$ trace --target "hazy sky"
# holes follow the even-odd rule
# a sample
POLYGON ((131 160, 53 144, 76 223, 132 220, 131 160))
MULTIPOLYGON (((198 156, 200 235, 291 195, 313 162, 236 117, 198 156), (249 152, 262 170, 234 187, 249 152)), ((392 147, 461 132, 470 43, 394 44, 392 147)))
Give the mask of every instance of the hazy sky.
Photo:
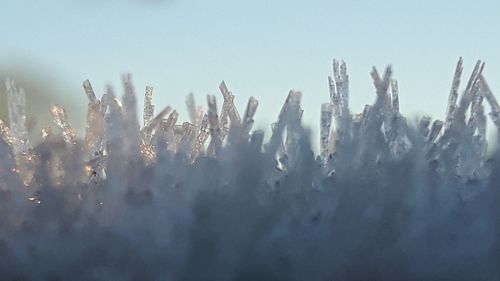
POLYGON ((352 107, 356 112, 361 110, 363 105, 374 101, 374 91, 369 72, 373 64, 382 69, 388 63, 392 64, 400 84, 402 111, 409 113, 427 112, 442 119, 444 113, 454 67, 459 55, 465 58, 465 74, 469 75, 477 58, 487 61, 485 73, 494 91, 500 96, 500 0, 466 1, 461 0, 449 1, 426 0, 416 1, 272 1, 256 0, 252 1, 132 0, 86 0, 44 1, 4 0, 1 6, 0 27, 0 66, 7 69, 16 63, 28 65, 59 78, 68 86, 68 95, 84 100, 81 82, 88 77, 101 94, 106 83, 111 83, 120 89, 119 73, 131 72, 138 92, 141 96, 146 85, 155 86, 155 102, 158 108, 168 104, 181 109, 182 119, 187 120, 184 108, 184 97, 189 92, 194 92, 199 102, 205 102, 205 94, 219 94, 217 86, 223 78, 235 95, 241 113, 249 96, 253 95, 262 103, 257 113, 259 124, 275 119, 280 106, 291 88, 303 91, 304 118, 307 123, 317 127, 320 103, 328 101, 327 76, 331 74, 331 58, 344 59, 348 64, 351 85, 352 107))

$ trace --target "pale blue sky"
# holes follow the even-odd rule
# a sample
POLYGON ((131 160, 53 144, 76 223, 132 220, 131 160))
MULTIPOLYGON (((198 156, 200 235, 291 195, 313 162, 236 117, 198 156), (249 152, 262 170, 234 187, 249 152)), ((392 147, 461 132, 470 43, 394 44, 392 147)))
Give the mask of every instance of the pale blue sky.
POLYGON ((108 81, 119 88, 119 73, 132 72, 137 92, 142 95, 145 85, 155 86, 155 103, 160 107, 169 104, 184 111, 184 97, 189 92, 194 92, 199 102, 205 102, 205 94, 218 94, 217 85, 223 78, 235 95, 241 113, 249 96, 253 95, 262 102, 257 114, 259 124, 274 120, 287 93, 291 88, 303 91, 304 118, 307 124, 317 127, 320 103, 328 101, 327 76, 330 75, 332 57, 343 59, 347 62, 351 83, 352 109, 359 112, 363 105, 374 101, 374 92, 369 74, 372 64, 382 69, 388 62, 392 64, 400 84, 402 111, 409 113, 427 112, 442 119, 455 63, 460 55, 465 59, 465 74, 469 74, 477 58, 487 61, 485 73, 494 91, 500 95, 500 0, 457 1, 270 1, 256 0, 252 1, 134 0, 78 0, 52 1, 2 0, 0 20, 0 65, 7 69, 18 61, 37 67, 61 79, 68 89, 67 95, 85 99, 81 86, 83 80, 89 78, 100 93, 108 81))

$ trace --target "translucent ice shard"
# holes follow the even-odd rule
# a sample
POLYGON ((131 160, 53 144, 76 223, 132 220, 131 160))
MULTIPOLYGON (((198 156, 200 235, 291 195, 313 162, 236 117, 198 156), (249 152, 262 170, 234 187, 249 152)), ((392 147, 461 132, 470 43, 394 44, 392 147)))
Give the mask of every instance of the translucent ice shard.
POLYGON ((499 131, 500 131, 500 106, 496 98, 493 94, 488 84, 485 79, 481 74, 479 77, 480 87, 483 94, 490 106, 491 110, 489 114, 492 120, 499 131))
POLYGON ((12 147, 17 167, 16 171, 18 172, 21 179, 25 185, 29 185, 33 178, 33 167, 36 156, 32 152, 31 145, 28 136, 28 131, 26 121, 26 114, 25 110, 26 104, 25 93, 23 89, 18 90, 12 79, 7 79, 6 82, 7 106, 10 125, 10 129, 5 126, 2 121, 0 125, 0 130, 3 140, 12 147))
POLYGON ((149 86, 147 86, 145 92, 144 104, 143 121, 143 125, 144 127, 148 125, 152 120, 154 115, 154 106, 152 103, 153 91, 153 87, 149 86))
POLYGON ((349 79, 347 73, 347 68, 344 61, 340 62, 336 60, 333 60, 333 78, 329 77, 330 98, 333 108, 333 114, 336 126, 336 131, 339 141, 345 141, 350 137, 351 117, 349 110, 349 79))
POLYGON ((224 107, 226 108, 222 110, 227 113, 229 119, 233 125, 238 125, 241 123, 241 119, 234 103, 234 96, 228 89, 225 82, 223 80, 219 86, 219 88, 224 98, 223 109, 224 107))
POLYGON ((460 83, 461 76, 463 71, 463 60, 461 56, 456 66, 456 67, 453 80, 452 85, 449 96, 446 117, 445 128, 449 128, 454 119, 455 109, 456 111, 457 105, 458 95, 458 91, 460 83))
MULTIPOLYGON (((376 68, 374 66, 371 73, 371 74, 376 90, 378 100, 384 99, 383 100, 387 99, 387 92, 391 81, 392 73, 392 68, 393 67, 389 66, 385 69, 385 72, 382 78, 380 76, 376 68)), ((379 103, 381 103, 380 100, 379 103)))
MULTIPOLYGON (((172 109, 168 106, 161 111, 158 115, 154 117, 154 106, 152 102, 153 92, 153 88, 149 86, 146 88, 144 102, 143 123, 143 127, 140 132, 141 139, 140 150, 141 154, 145 157, 146 161, 151 164, 154 160, 156 156, 155 148, 154 143, 155 136, 163 133, 156 134, 160 131, 160 127, 163 119, 172 109)), ((164 134, 162 136, 166 137, 168 135, 164 134)))
MULTIPOLYGON (((102 100, 98 100, 89 80, 83 81, 83 87, 89 101, 88 105, 85 138, 85 143, 90 153, 90 158, 87 164, 87 180, 95 184, 101 179, 104 173, 105 163, 105 158, 104 153, 105 149, 104 136, 104 128, 105 122, 104 118, 105 110, 103 112, 102 108, 104 103, 105 95, 102 100)), ((42 130, 42 138, 47 139, 51 134, 46 131, 42 130)))
POLYGON ((116 97, 112 88, 109 85, 106 90, 106 93, 103 97, 103 103, 107 104, 106 108, 102 111, 106 112, 105 119, 105 139, 107 143, 107 149, 118 151, 122 151, 124 149, 123 144, 123 138, 124 132, 122 107, 120 101, 116 97))
POLYGON ((337 86, 339 91, 342 114, 343 118, 348 118, 350 114, 349 113, 349 78, 347 74, 347 69, 346 64, 343 60, 340 65, 340 79, 338 80, 338 84, 337 86))
POLYGON ((176 151, 175 142, 175 134, 174 129, 178 119, 179 115, 176 110, 173 110, 169 115, 167 119, 163 119, 161 123, 160 132, 161 136, 166 140, 168 150, 175 152, 176 151))
POLYGON ((392 69, 389 65, 385 71, 384 76, 381 78, 376 68, 374 66, 371 73, 376 91, 376 99, 374 104, 369 109, 363 119, 360 130, 360 147, 358 152, 359 156, 357 160, 358 164, 365 163, 369 163, 375 161, 380 158, 381 154, 380 151, 374 151, 372 147, 382 147, 386 145, 386 139, 389 134, 392 138, 398 135, 394 133, 389 132, 395 132, 392 127, 393 126, 392 122, 389 122, 392 115, 390 108, 390 98, 388 94, 388 89, 390 85, 392 73, 392 69), (384 130, 381 132, 382 125, 384 125, 384 130))
MULTIPOLYGON (((482 95, 480 79, 485 64, 479 60, 476 64, 461 97, 458 105, 454 111, 452 118, 447 117, 447 121, 451 121, 448 128, 444 132, 443 136, 440 141, 443 150, 454 159, 456 165, 450 165, 446 166, 448 171, 453 172, 458 176, 465 179, 471 178, 483 173, 481 170, 484 159, 481 147, 485 146, 484 138, 476 135, 478 123, 482 118, 482 95), (466 112, 469 111, 469 120, 466 120, 466 112), (479 143, 476 139, 482 140, 479 143)), ((456 73, 461 73, 461 59, 458 64, 456 73)), ((457 87, 452 87, 452 91, 457 87)))
POLYGON ((478 81, 476 88, 473 92, 472 102, 471 103, 468 122, 467 121, 467 126, 472 134, 474 134, 474 131, 477 129, 479 120, 483 118, 484 117, 480 116, 484 114, 483 105, 483 101, 484 97, 482 92, 479 88, 479 83, 478 81))
POLYGON ((302 92, 294 91, 289 105, 287 121, 287 126, 285 142, 285 151, 287 160, 290 164, 295 162, 295 158, 299 153, 299 140, 302 132, 301 127, 301 122, 303 111, 300 104, 302 95, 302 92))
POLYGON ((484 63, 478 60, 468 82, 468 83, 462 95, 457 109, 455 115, 455 122, 458 126, 465 122, 465 114, 467 110, 473 101, 474 97, 478 90, 479 78, 484 68, 484 63))
POLYGON ((83 83, 83 87, 88 99, 91 104, 97 103, 98 101, 95 93, 93 89, 89 80, 85 80, 83 83))
POLYGON ((168 132, 169 130, 173 130, 173 128, 177 122, 179 115, 176 110, 174 110, 169 114, 168 118, 162 121, 162 130, 168 132))
POLYGON ((216 100, 215 96, 211 95, 207 95, 208 114, 208 120, 210 136, 211 140, 207 151, 208 155, 213 157, 219 154, 222 143, 221 135, 221 131, 219 117, 217 111, 217 107, 216 100))
POLYGON ((26 126, 26 114, 25 109, 26 103, 25 94, 23 89, 17 89, 12 79, 6 79, 6 90, 8 106, 8 112, 10 125, 10 129, 12 133, 16 140, 13 144, 13 149, 16 154, 28 154, 31 147, 28 137, 28 132, 26 126))
POLYGON ((208 114, 205 114, 202 120, 198 134, 196 137, 191 154, 191 161, 194 162, 199 155, 203 152, 203 150, 205 143, 209 136, 208 129, 208 114))
POLYGON ((292 90, 289 93, 282 107, 278 116, 278 120, 272 125, 272 132, 271 137, 269 142, 266 146, 266 150, 269 154, 274 155, 283 144, 283 133, 286 127, 289 123, 291 119, 294 119, 293 114, 297 117, 300 113, 300 103, 301 93, 292 90))
POLYGON ((184 122, 182 125, 179 140, 178 148, 178 152, 185 154, 189 156, 190 153, 192 149, 194 139, 196 132, 196 127, 192 124, 188 122, 184 122))
POLYGON ((399 90, 398 83, 396 79, 392 79, 391 82, 391 101, 392 111, 395 113, 399 113, 399 90))
POLYGON ((220 136, 222 141, 227 136, 230 128, 228 127, 230 126, 239 128, 241 125, 241 119, 238 113, 234 104, 234 96, 228 89, 225 82, 223 80, 219 86, 220 91, 223 96, 223 102, 220 117, 219 117, 221 133, 220 136))
POLYGON ((346 65, 344 61, 340 62, 336 60, 333 60, 333 71, 335 83, 335 87, 340 106, 341 114, 339 115, 346 115, 348 112, 348 104, 349 94, 348 90, 349 82, 348 78, 346 65))
POLYGON ((97 99, 93 89, 89 80, 85 80, 83 83, 83 87, 89 101, 87 113, 87 117, 85 137, 85 141, 90 150, 94 150, 99 149, 101 144, 104 131, 104 115, 101 109, 101 102, 97 99))
MULTIPOLYGON (((153 132, 155 132, 160 129, 160 127, 165 116, 167 116, 170 112, 172 110, 170 106, 168 106, 158 113, 158 115, 151 119, 149 123, 144 127, 141 130, 141 131, 143 142, 151 142, 153 135, 152 137, 153 132)), ((172 116, 172 120, 173 118, 175 116, 172 116)))
POLYGON ((328 158, 330 153, 328 149, 329 147, 330 134, 332 117, 333 108, 330 103, 325 103, 321 105, 320 134, 320 152, 322 164, 326 165, 328 158))
POLYGON ((62 135, 66 143, 71 144, 76 144, 77 141, 75 133, 73 129, 68 120, 67 115, 63 107, 59 105, 56 104, 52 106, 51 110, 52 116, 53 114, 54 121, 59 127, 62 131, 62 135))
POLYGON ((146 126, 141 129, 141 140, 140 152, 145 158, 148 163, 152 163, 156 156, 156 152, 154 142, 159 137, 167 137, 167 133, 163 133, 161 126, 162 126, 162 121, 167 114, 171 111, 171 107, 167 106, 156 116, 150 120, 146 126))
POLYGON ((258 101, 254 97, 250 97, 248 101, 247 105, 242 122, 242 136, 246 138, 250 132, 253 126, 254 121, 253 119, 257 109, 258 105, 258 101))
POLYGON ((335 83, 334 79, 330 76, 328 78, 329 88, 330 98, 330 102, 332 105, 333 114, 336 120, 339 118, 340 118, 340 99, 337 92, 335 83))

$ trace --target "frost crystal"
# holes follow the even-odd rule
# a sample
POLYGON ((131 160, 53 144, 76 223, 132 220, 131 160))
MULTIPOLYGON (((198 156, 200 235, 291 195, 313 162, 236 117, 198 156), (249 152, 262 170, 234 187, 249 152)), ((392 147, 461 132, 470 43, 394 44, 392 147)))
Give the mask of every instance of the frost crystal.
POLYGON ((193 93, 185 99, 190 122, 182 122, 177 111, 168 106, 156 113, 153 102, 153 87, 145 88, 142 127, 139 120, 136 97, 130 74, 122 76, 124 94, 120 97, 108 86, 99 100, 89 80, 82 82, 88 101, 87 118, 84 137, 77 136, 63 107, 55 105, 50 109, 57 127, 44 127, 41 132, 42 142, 32 145, 23 89, 17 89, 12 80, 6 82, 8 120, 0 120, 0 276, 6 280, 387 280, 497 280, 500 257, 493 249, 498 243, 498 187, 500 162, 497 137, 493 149, 488 150, 488 127, 500 131, 500 106, 484 77, 484 62, 478 61, 464 89, 459 91, 464 62, 461 57, 456 66, 444 119, 440 120, 424 115, 412 122, 400 110, 400 88, 389 65, 381 75, 375 67, 371 73, 375 90, 375 101, 356 114, 349 107, 349 79, 346 62, 334 60, 332 76, 328 77, 329 97, 320 107, 319 150, 315 158, 310 141, 310 131, 303 123, 302 92, 289 91, 267 140, 262 129, 254 129, 254 119, 259 103, 253 96, 249 98, 243 116, 239 115, 233 95, 223 80, 219 87, 223 103, 218 109, 216 96, 207 95, 206 106, 197 105, 193 93), (487 109, 494 126, 487 127, 487 109))
POLYGON ((76 144, 77 141, 75 133, 68 121, 66 112, 65 112, 64 108, 59 105, 56 104, 51 108, 51 112, 53 116, 55 124, 56 122, 57 126, 59 126, 62 131, 62 135, 65 141, 69 144, 76 144))
POLYGON ((330 132, 331 128, 332 114, 333 109, 332 105, 328 103, 324 103, 321 107, 320 133, 320 150, 321 160, 324 166, 327 163, 329 154, 330 154, 329 149, 330 132))
POLYGON ((246 138, 246 137, 250 132, 253 126, 254 121, 253 116, 254 118, 258 105, 258 101, 254 97, 250 97, 248 101, 243 120, 242 125, 242 137, 246 138))

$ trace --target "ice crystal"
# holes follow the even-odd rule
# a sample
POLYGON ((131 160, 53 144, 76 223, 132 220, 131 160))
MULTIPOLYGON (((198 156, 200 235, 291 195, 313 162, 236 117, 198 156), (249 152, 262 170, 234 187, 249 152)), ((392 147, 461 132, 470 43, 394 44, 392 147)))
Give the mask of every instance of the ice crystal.
POLYGON ((333 75, 328 77, 329 99, 320 106, 319 149, 316 159, 310 143, 309 130, 302 121, 302 93, 293 89, 289 92, 267 139, 262 128, 253 128, 259 102, 251 96, 241 117, 234 102, 236 98, 223 80, 218 86, 223 98, 219 108, 215 96, 207 95, 206 106, 197 105, 193 94, 187 95, 186 102, 189 122, 181 122, 179 113, 168 106, 156 113, 152 86, 145 89, 142 127, 139 122, 136 97, 130 74, 122 76, 124 94, 120 99, 109 85, 99 100, 89 80, 83 81, 83 89, 88 99, 87 119, 84 137, 77 136, 63 107, 55 104, 50 110, 57 128, 45 127, 41 130, 42 142, 32 145, 23 92, 9 79, 6 84, 9 120, 0 120, 0 275, 5 280, 387 280, 498 280, 500 256, 496 250, 500 233, 498 200, 499 167, 498 138, 489 155, 487 127, 500 131, 500 107, 484 76, 484 63, 479 60, 460 95, 463 61, 460 57, 455 70, 444 121, 423 115, 414 124, 402 114, 399 103, 400 91, 391 67, 387 67, 382 75, 374 67, 371 73, 375 90, 375 102, 352 114, 349 104, 349 79, 346 62, 333 60, 333 75), (487 107, 494 126, 487 126, 487 107))
POLYGON ((55 104, 51 109, 51 112, 54 118, 55 123, 59 126, 62 131, 62 135, 65 141, 69 144, 76 144, 77 139, 75 133, 73 129, 69 123, 66 112, 65 112, 64 108, 59 105, 55 104))

